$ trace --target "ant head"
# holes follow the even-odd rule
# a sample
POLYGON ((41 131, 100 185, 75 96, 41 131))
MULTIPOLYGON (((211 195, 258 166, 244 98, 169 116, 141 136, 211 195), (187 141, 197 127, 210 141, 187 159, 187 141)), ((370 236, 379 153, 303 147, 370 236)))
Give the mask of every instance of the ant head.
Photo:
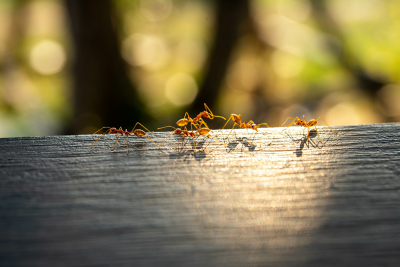
POLYGON ((206 117, 212 119, 212 115, 208 112, 206 111, 204 111, 200 113, 202 117, 206 117))
POLYGON ((205 102, 204 104, 206 111, 202 112, 202 114, 203 116, 208 118, 213 119, 214 116, 212 112, 208 106, 207 106, 205 102))
POLYGON ((253 130, 258 131, 258 126, 256 124, 252 124, 251 127, 253 130))
POLYGON ((110 134, 117 133, 118 130, 114 127, 113 127, 109 129, 109 132, 110 134))
POLYGON ((181 134, 182 132, 182 130, 178 128, 174 130, 174 134, 181 134))

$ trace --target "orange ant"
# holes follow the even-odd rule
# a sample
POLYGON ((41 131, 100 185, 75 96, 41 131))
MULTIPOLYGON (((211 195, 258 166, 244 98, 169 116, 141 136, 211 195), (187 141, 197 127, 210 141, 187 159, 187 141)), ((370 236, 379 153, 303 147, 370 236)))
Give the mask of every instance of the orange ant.
POLYGON ((301 119, 298 117, 294 118, 288 117, 285 121, 281 126, 282 126, 286 123, 288 119, 293 119, 292 121, 286 129, 283 130, 285 130, 291 126, 293 124, 300 125, 298 126, 306 127, 308 130, 308 141, 310 141, 309 136, 309 128, 311 127, 315 127, 319 139, 322 143, 322 141, 320 138, 316 125, 317 125, 317 121, 318 119, 322 119, 327 126, 333 131, 331 132, 338 133, 332 129, 322 117, 319 117, 315 119, 312 119, 307 122, 306 122, 304 114, 303 116, 303 120, 299 120, 301 119))
POLYGON ((120 136, 124 136, 124 134, 127 138, 127 156, 128 154, 128 137, 130 136, 145 137, 156 145, 158 146, 155 142, 146 136, 146 132, 140 129, 135 129, 138 124, 151 133, 148 129, 141 124, 142 123, 137 122, 133 128, 132 131, 128 132, 127 129, 124 131, 121 126, 118 130, 114 127, 103 127, 98 130, 93 135, 102 130, 103 129, 107 128, 109 129, 105 132, 98 138, 92 143, 91 147, 92 147, 94 143, 98 141, 103 135, 108 134, 117 134, 117 139, 115 143, 113 149, 116 145, 120 136))
POLYGON ((222 142, 221 142, 214 136, 209 132, 212 131, 208 128, 205 128, 205 127, 197 129, 197 131, 188 131, 186 127, 185 128, 184 130, 180 129, 181 128, 176 128, 172 126, 164 126, 166 127, 157 128, 160 129, 170 127, 176 129, 170 134, 169 134, 159 146, 160 148, 164 142, 172 135, 176 135, 183 134, 183 135, 179 141, 176 146, 180 143, 183 138, 191 136, 193 139, 193 141, 195 152, 196 153, 195 139, 196 137, 204 135, 209 136, 213 138, 217 141, 223 144, 222 142))
MULTIPOLYGON (((247 123, 243 123, 241 120, 241 115, 233 114, 231 114, 228 120, 222 129, 226 128, 225 127, 231 119, 234 121, 234 124, 231 131, 230 132, 227 137, 228 138, 231 133, 236 125, 237 125, 241 128, 245 128, 247 130, 249 127, 257 132, 260 125, 267 125, 267 127, 269 127, 267 123, 256 124, 251 120, 247 123)), ((260 139, 260 143, 261 145, 261 141, 260 139)))
POLYGON ((210 128, 208 126, 205 122, 202 117, 208 118, 210 119, 214 119, 214 117, 217 117, 222 118, 225 120, 226 120, 224 117, 220 116, 215 116, 205 102, 204 104, 206 111, 203 111, 199 113, 196 117, 192 119, 189 115, 188 112, 186 112, 184 118, 177 121, 176 124, 181 127, 185 126, 189 123, 191 123, 191 130, 193 131, 192 125, 194 125, 196 128, 201 127, 202 124, 204 124, 206 128, 210 128), (187 115, 187 119, 186 117, 187 115))

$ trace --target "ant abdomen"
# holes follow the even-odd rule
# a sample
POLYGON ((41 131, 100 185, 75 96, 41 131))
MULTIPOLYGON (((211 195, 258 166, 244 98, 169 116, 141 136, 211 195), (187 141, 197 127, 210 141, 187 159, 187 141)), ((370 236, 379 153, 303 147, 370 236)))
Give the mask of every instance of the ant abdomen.
POLYGON ((181 127, 186 126, 190 121, 187 119, 181 119, 177 121, 176 124, 181 127))
POLYGON ((144 131, 140 129, 137 129, 133 131, 133 134, 139 137, 145 136, 146 135, 145 131, 144 131))

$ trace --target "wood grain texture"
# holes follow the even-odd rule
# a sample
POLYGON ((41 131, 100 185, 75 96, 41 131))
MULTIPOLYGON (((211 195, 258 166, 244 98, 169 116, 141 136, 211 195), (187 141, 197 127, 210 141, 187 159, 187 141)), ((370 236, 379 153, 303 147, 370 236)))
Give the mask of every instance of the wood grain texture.
MULTIPOLYGON (((92 135, 13 138, 0 139, 0 266, 400 266, 400 123, 350 126, 333 126, 340 133, 334 134, 326 127, 318 127, 323 142, 319 142, 315 132, 311 131, 311 142, 307 142, 307 131, 299 127, 263 129, 255 136, 243 130, 236 130, 225 147, 211 138, 199 138, 196 143, 199 150, 194 154, 191 138, 186 138, 178 147, 174 148, 180 137, 171 137, 161 149, 144 138, 130 137, 129 142, 129 155, 126 155, 126 140, 122 139, 113 150, 115 136, 106 136, 90 147, 94 139, 92 135)), ((167 132, 157 132, 148 135, 159 144, 167 136, 167 132)), ((217 137, 224 141, 225 131, 217 137)))

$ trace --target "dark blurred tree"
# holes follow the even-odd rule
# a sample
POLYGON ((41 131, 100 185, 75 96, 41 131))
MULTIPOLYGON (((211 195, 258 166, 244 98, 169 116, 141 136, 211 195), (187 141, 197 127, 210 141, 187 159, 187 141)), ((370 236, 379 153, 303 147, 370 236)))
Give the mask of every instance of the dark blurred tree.
POLYGON ((138 95, 127 74, 127 67, 120 54, 120 43, 117 32, 119 22, 113 2, 109 0, 96 1, 86 0, 64 0, 69 19, 74 53, 74 57, 71 70, 73 78, 73 107, 74 111, 72 125, 67 129, 67 133, 80 133, 81 128, 89 126, 99 127, 98 123, 104 126, 131 128, 138 121, 146 124, 150 117, 139 99, 138 95), (92 121, 96 116, 102 119, 100 123, 92 121))
POLYGON ((204 110, 204 102, 213 110, 215 107, 215 103, 225 78, 232 54, 241 36, 248 32, 250 19, 249 0, 215 0, 216 9, 216 13, 213 37, 212 36, 213 43, 209 53, 207 61, 203 69, 203 78, 201 82, 199 93, 192 106, 191 115, 203 110, 204 110))
POLYGON ((0 58, 0 105, 2 106, 3 112, 14 113, 18 112, 13 104, 8 101, 7 97, 4 97, 8 90, 13 90, 6 84, 7 77, 12 75, 11 73, 17 69, 17 66, 26 64, 24 58, 19 51, 23 45, 26 36, 25 32, 26 26, 26 13, 24 8, 31 0, 17 0, 12 2, 11 17, 11 22, 7 28, 5 35, 7 36, 3 44, 5 50, 3 53, 4 56, 0 58))
MULTIPOLYGON (((215 0, 216 10, 216 14, 213 37, 213 43, 203 70, 203 78, 201 82, 199 93, 192 106, 190 114, 195 114, 204 109, 204 102, 213 110, 216 108, 216 101, 218 98, 227 74, 228 69, 231 62, 231 58, 241 39, 245 36, 247 40, 251 42, 256 53, 259 53, 264 55, 271 54, 274 49, 272 46, 264 41, 255 22, 250 10, 250 0, 235 0, 231 1, 215 0)), ((263 120, 273 107, 273 103, 270 103, 270 92, 265 89, 266 84, 260 80, 253 90, 253 114, 251 114, 251 118, 256 121, 263 120)), ((220 124, 211 120, 208 124, 213 127, 220 124)))

